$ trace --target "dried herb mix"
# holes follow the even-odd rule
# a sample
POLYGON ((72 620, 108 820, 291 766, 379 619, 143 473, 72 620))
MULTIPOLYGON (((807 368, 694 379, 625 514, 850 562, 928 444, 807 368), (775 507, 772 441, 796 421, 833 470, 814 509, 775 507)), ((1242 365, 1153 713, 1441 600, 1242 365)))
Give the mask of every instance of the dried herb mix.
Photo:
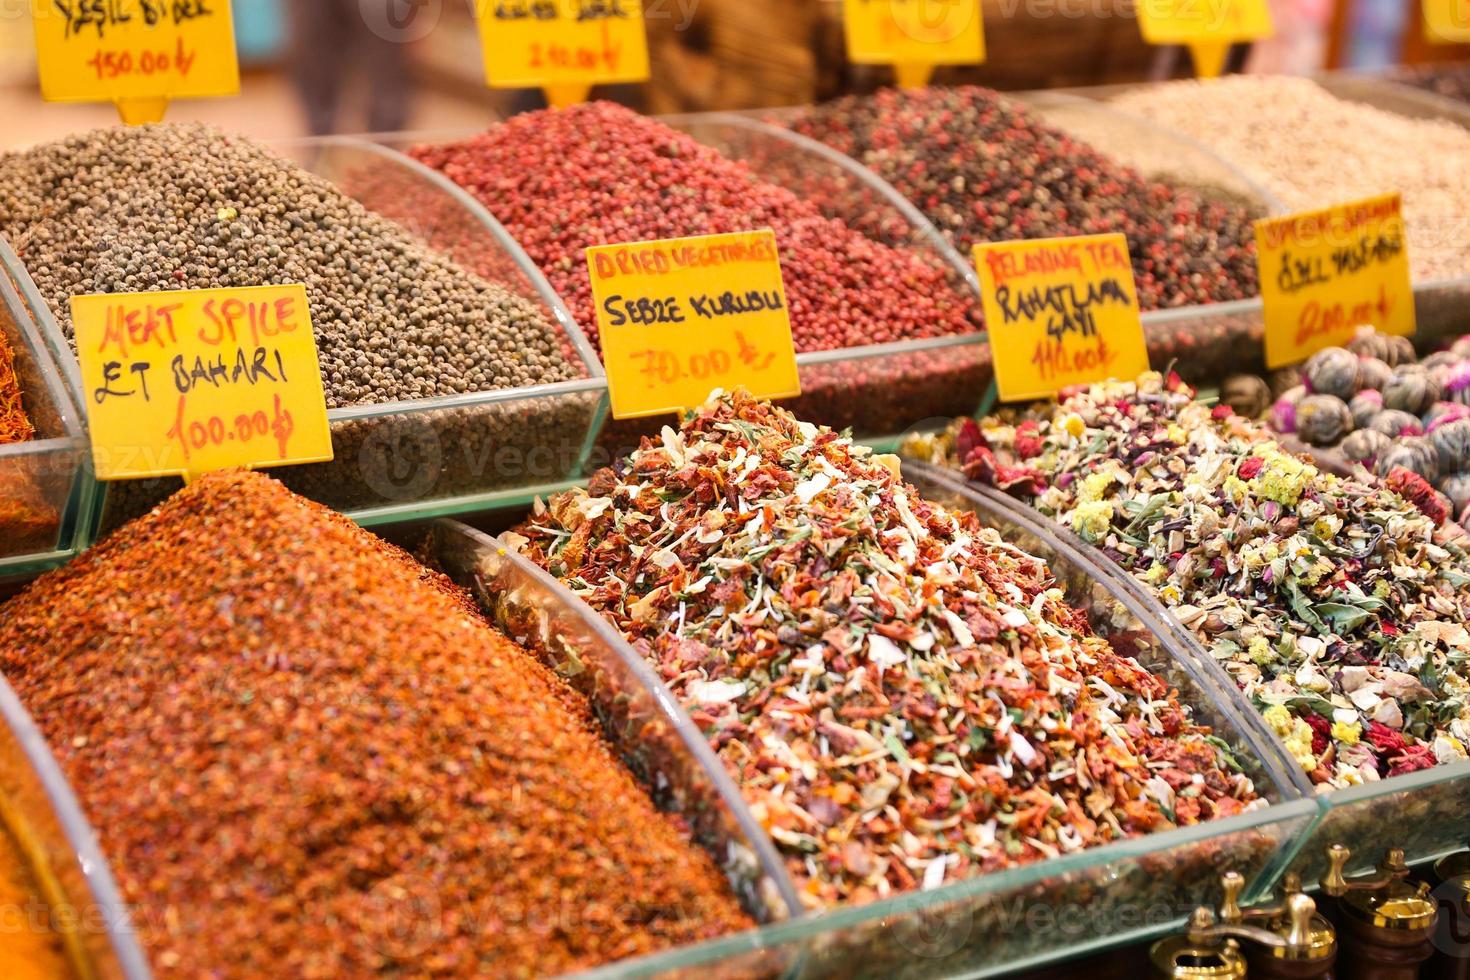
POLYGON ((981 425, 965 419, 941 437, 912 437, 905 451, 962 468, 973 478, 1004 488, 1080 534, 1157 593, 1246 692, 1314 783, 1338 788, 1465 759, 1470 733, 1470 632, 1470 554, 1437 530, 1432 489, 1421 478, 1399 469, 1383 485, 1331 475, 1279 448, 1264 428, 1221 407, 1204 406, 1178 379, 1147 375, 1138 382, 1100 384, 1028 413, 1012 410, 981 425))
POLYGON ((390 546, 263 476, 221 472, 201 479, 66 568, 43 577, 0 610, 0 665, 39 724, 97 830, 158 972, 165 975, 556 974, 717 935, 749 925, 712 862, 655 808, 601 739, 585 701, 481 620, 467 597, 390 546))
POLYGON ((988 241, 1122 232, 1128 240, 1141 304, 1147 309, 1242 299, 1256 295, 1256 274, 1251 216, 1244 208, 1207 202, 1192 193, 1146 179, 1040 119, 1027 107, 980 87, 884 90, 872 96, 850 96, 804 110, 783 121, 794 130, 850 155, 885 179, 924 213, 965 256, 974 244, 988 241))
POLYGON ((1064 604, 1043 562, 1007 545, 975 518, 926 502, 898 478, 893 457, 875 457, 838 434, 739 393, 718 397, 588 485, 552 499, 507 539, 610 619, 651 663, 706 736, 781 850, 802 894, 812 906, 868 900, 1082 849, 1098 843, 1237 813, 1257 801, 1249 781, 1235 772, 1225 750, 1159 680, 1090 632, 1083 613, 1064 604))
POLYGON ((194 123, 105 128, 0 157, 0 228, 25 263, 66 335, 72 334, 68 298, 76 294, 301 282, 307 286, 329 408, 500 389, 581 377, 582 369, 566 360, 560 331, 541 308, 507 289, 466 272, 336 190, 332 185, 250 141, 194 123))
POLYGON ((592 245, 772 228, 778 240, 797 350, 812 351, 972 332, 978 323, 978 303, 948 283, 949 270, 918 253, 888 247, 822 215, 814 205, 779 186, 759 180, 749 168, 660 123, 610 103, 591 103, 569 109, 527 113, 462 142, 414 148, 413 156, 442 171, 477 197, 507 228, 547 276, 595 344, 597 332, 584 253, 592 245))

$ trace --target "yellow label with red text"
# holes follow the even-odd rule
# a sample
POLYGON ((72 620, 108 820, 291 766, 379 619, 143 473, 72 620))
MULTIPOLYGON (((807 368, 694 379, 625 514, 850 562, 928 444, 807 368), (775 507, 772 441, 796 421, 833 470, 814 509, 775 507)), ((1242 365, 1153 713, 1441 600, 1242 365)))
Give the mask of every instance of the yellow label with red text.
POLYGON ((169 475, 189 476, 232 467, 260 467, 330 460, 333 454, 317 353, 304 285, 291 285, 75 296, 71 305, 97 478, 110 480, 169 475))
POLYGON ((1049 397, 1070 386, 1118 378, 1133 378, 1150 368, 1127 241, 1122 234, 1101 235, 976 244, 973 255, 980 279, 986 324, 1000 399, 1007 401, 1049 397))
POLYGON ((1422 13, 1426 40, 1436 44, 1456 44, 1470 42, 1470 0, 1423 0, 1422 13))
POLYGON ((641 417, 697 407, 715 390, 742 386, 761 398, 782 398, 801 394, 788 308, 774 233, 758 231, 592 247, 586 252, 613 414, 617 418, 641 417))
POLYGON ((42 96, 49 101, 119 101, 232 95, 239 92, 239 72, 230 0, 31 0, 42 96))
POLYGON ((1266 362, 1271 369, 1303 361, 1320 349, 1349 342, 1359 326, 1370 324, 1385 333, 1407 336, 1415 331, 1415 312, 1400 195, 1396 193, 1321 210, 1258 221, 1255 226, 1260 289, 1264 307, 1266 362))
POLYGON ((844 23, 849 60, 859 64, 916 64, 931 65, 980 64, 986 56, 980 0, 844 0, 844 23))
POLYGON ((638 82, 649 78, 648 48, 641 0, 476 0, 487 84, 506 88, 638 82))

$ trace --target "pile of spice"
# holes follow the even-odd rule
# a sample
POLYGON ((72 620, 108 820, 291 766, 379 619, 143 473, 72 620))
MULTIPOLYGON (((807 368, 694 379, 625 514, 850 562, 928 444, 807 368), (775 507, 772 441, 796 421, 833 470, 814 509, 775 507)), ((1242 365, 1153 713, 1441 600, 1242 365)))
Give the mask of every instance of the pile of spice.
POLYGON ((1134 382, 1092 386, 1055 404, 986 421, 962 420, 941 436, 911 437, 904 449, 917 457, 961 468, 970 478, 1006 489, 1072 530, 1152 589, 1236 680, 1315 783, 1338 788, 1467 758, 1470 735, 1470 588, 1470 556, 1435 530, 1444 513, 1435 513, 1433 490, 1415 474, 1396 469, 1383 485, 1335 476, 1281 450, 1264 427, 1235 415, 1228 407, 1202 405, 1177 378, 1150 375, 1134 382))
POLYGON ((1368 327, 1345 348, 1327 348, 1312 356, 1297 373, 1301 382, 1285 391, 1275 402, 1267 418, 1274 432, 1295 436, 1308 445, 1315 460, 1339 473, 1357 462, 1384 478, 1395 468, 1407 469, 1437 487, 1448 513, 1464 522, 1470 506, 1470 338, 1461 338, 1450 347, 1418 362, 1407 339, 1377 334, 1368 327))
POLYGON ((462 142, 414 148, 413 155, 469 190, 501 221, 558 290, 595 344, 597 332, 585 255, 588 246, 771 228, 778 242, 797 351, 814 351, 974 332, 979 323, 975 299, 951 285, 949 268, 919 253, 888 247, 830 218, 787 189, 758 179, 750 168, 657 121, 601 101, 567 109, 528 113, 462 142))
POLYGON ((1141 304, 1148 309, 1235 300, 1257 295, 1252 216, 1242 208, 1204 201, 1195 194, 1141 177, 1041 119, 1028 107, 981 87, 883 90, 874 95, 843 97, 781 120, 793 129, 849 155, 884 178, 917 207, 967 256, 974 244, 992 241, 1122 232, 1128 240, 1141 304))
POLYGON ((16 369, 15 354, 6 337, 0 332, 0 445, 13 444, 30 440, 34 434, 34 429, 23 407, 22 391, 16 369))
POLYGON ((1337 98, 1309 79, 1283 76, 1235 75, 1206 81, 1189 80, 1149 86, 1122 95, 1115 104, 1208 145, 1281 200, 1289 211, 1309 210, 1399 191, 1402 195, 1411 265, 1415 279, 1431 280, 1470 273, 1470 242, 1458 227, 1463 213, 1463 189, 1470 181, 1470 133, 1452 121, 1408 118, 1369 105, 1337 98), (1412 152, 1395 152, 1387 148, 1412 148, 1412 152))
POLYGON ((814 907, 865 901, 1073 852, 1097 844, 1237 813, 1258 799, 1223 747, 1159 679, 1091 633, 1084 613, 1066 604, 1044 562, 1008 545, 975 518, 925 501, 897 476, 897 462, 740 392, 717 397, 582 489, 555 496, 506 539, 612 621, 656 670, 705 735, 779 848, 804 900, 814 907))
POLYGON ((156 970, 162 975, 555 975, 723 934, 750 924, 710 860, 652 803, 608 748, 584 701, 526 653, 486 625, 467 597, 390 545, 262 475, 220 472, 203 477, 62 570, 46 575, 0 609, 0 666, 41 728, 100 837, 156 970))
POLYGON ((1392 76, 1394 81, 1405 83, 1461 102, 1470 102, 1470 69, 1452 64, 1441 64, 1437 65, 1419 65, 1401 70, 1392 76))
POLYGON ((101 129, 0 157, 0 232, 11 241, 69 339, 72 332, 68 299, 77 294, 295 283, 306 284, 329 408, 494 390, 576 378, 583 372, 564 357, 561 332, 540 307, 496 283, 480 279, 432 251, 393 224, 360 206, 331 185, 253 142, 194 123, 101 129))

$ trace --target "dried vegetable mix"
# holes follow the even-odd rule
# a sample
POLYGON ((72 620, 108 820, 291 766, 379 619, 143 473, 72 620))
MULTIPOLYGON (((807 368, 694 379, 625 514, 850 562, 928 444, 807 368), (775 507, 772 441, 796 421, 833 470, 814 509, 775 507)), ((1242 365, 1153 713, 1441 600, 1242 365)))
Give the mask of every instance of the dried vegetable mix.
POLYGON ((1437 529, 1430 486, 1404 469, 1391 473, 1385 485, 1326 474, 1306 460, 1283 452, 1264 427, 1234 415, 1228 407, 1199 404, 1183 383, 1154 374, 1135 382, 1100 384, 1028 413, 1012 410, 981 425, 964 419, 942 435, 912 437, 904 451, 961 468, 971 478, 1006 489, 1073 530, 1153 590, 1241 686, 1315 783, 1336 788, 1466 759, 1470 735, 1470 588, 1470 555, 1437 529))
POLYGON ((527 113, 462 142, 414 148, 413 156, 443 172, 478 198, 507 228, 547 276, 595 344, 597 332, 584 253, 588 246, 771 228, 779 245, 797 351, 812 351, 967 333, 977 329, 978 307, 973 298, 948 284, 949 270, 919 253, 887 247, 825 216, 790 191, 757 178, 750 168, 660 123, 610 103, 591 103, 569 109, 527 113))
POLYGON ((1121 232, 1129 241, 1141 305, 1147 309, 1234 300, 1256 296, 1256 273, 1251 215, 1243 208, 1205 201, 1194 194, 1140 176, 1041 119, 1026 106, 980 87, 885 90, 870 96, 849 96, 807 109, 782 121, 795 131, 832 146, 875 171, 918 208, 967 256, 974 244, 989 241, 1121 232))
POLYGON ((1164 683, 1090 632, 1084 613, 1065 604, 1044 563, 1007 544, 973 517, 925 501, 896 475, 896 462, 742 393, 718 397, 588 485, 553 498, 506 539, 610 619, 654 667, 703 732, 784 855, 805 901, 816 907, 875 898, 1071 852, 1103 842, 1238 813, 1258 800, 1218 739, 1196 724, 1164 683))
POLYGON ((41 728, 99 834, 156 970, 165 976, 556 974, 727 933, 750 925, 716 869, 671 818, 661 815, 607 746, 585 703, 535 660, 485 624, 466 595, 367 532, 259 474, 217 473, 204 477, 61 570, 43 577, 0 609, 0 666, 41 728))

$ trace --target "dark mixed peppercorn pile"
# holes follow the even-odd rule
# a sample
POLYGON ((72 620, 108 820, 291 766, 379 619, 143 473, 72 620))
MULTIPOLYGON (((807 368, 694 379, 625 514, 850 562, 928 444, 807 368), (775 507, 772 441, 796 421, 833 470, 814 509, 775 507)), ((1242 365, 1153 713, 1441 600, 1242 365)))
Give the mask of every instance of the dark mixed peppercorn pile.
POLYGON ((1090 147, 1037 119, 1026 107, 979 87, 881 91, 873 96, 849 96, 818 106, 783 121, 793 129, 848 154, 876 172, 925 213, 955 246, 967 254, 974 243, 1120 232, 1126 236, 1134 264, 1140 301, 1145 310, 1249 298, 1258 292, 1251 216, 1242 208, 1204 201, 1190 193, 1143 178, 1090 147))
POLYGON ((555 975, 719 935, 750 924, 710 860, 652 803, 609 750, 584 702, 528 655, 485 624, 466 597, 401 552, 262 475, 217 472, 195 483, 60 571, 44 576, 0 610, 0 666, 43 731, 96 828, 156 971, 167 976, 555 975))
POLYGON ((598 341, 584 251, 589 246, 770 228, 777 236, 797 350, 814 351, 972 332, 979 322, 975 300, 950 286, 948 269, 920 254, 885 246, 830 218, 785 188, 759 180, 750 168, 660 123, 610 103, 592 103, 565 110, 528 113, 463 142, 414 148, 416 158, 444 172, 475 195, 510 231, 569 304, 580 325, 598 341))

